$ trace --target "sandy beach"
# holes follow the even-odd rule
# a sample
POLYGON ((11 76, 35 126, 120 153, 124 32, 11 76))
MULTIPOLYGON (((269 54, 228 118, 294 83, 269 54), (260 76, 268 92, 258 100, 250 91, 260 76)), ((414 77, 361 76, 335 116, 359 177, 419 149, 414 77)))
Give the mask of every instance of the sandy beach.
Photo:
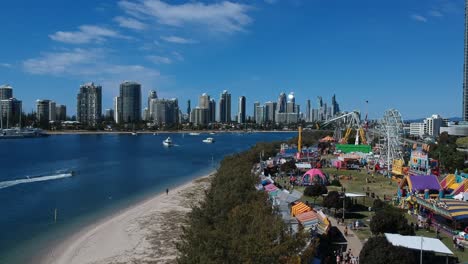
POLYGON ((180 236, 181 232, 181 225, 192 205, 199 202, 203 197, 204 192, 209 186, 209 176, 204 176, 169 191, 168 195, 164 192, 144 201, 88 227, 78 232, 50 250, 46 255, 42 257, 39 263, 50 264, 80 264, 91 263, 95 264, 114 263, 175 263, 177 255, 175 244, 180 236))

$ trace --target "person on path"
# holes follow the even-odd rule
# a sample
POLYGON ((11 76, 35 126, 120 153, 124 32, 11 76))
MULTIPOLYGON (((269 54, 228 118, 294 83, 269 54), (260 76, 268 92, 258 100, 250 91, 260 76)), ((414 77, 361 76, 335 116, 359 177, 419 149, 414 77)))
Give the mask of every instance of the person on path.
POLYGON ((166 187, 166 195, 168 195, 169 191, 168 187, 167 189, 166 187))
POLYGON ((348 228, 349 227, 345 226, 344 231, 344 235, 347 236, 348 236, 348 228))

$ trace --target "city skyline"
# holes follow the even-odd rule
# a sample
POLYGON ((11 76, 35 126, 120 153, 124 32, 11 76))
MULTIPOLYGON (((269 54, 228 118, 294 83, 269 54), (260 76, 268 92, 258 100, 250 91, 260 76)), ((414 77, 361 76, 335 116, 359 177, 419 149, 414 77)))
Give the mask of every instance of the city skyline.
MULTIPOLYGON (((102 86, 103 109, 112 108, 112 98, 118 95, 118 85, 126 79, 142 83, 142 95, 156 89, 162 98, 178 98, 182 109, 186 108, 186 100, 195 101, 201 91, 215 96, 222 90, 229 90, 234 98, 243 95, 261 102, 272 100, 272 94, 295 91, 299 104, 306 107, 306 101, 319 94, 326 98, 336 94, 342 99, 342 108, 347 110, 364 109, 365 101, 369 101, 370 118, 379 118, 387 108, 398 108, 406 119, 417 118, 436 113, 446 116, 462 116, 463 60, 464 18, 464 2, 460 0, 443 1, 433 0, 424 2, 388 1, 378 3, 359 1, 343 4, 337 9, 334 3, 312 3, 308 1, 260 1, 253 3, 232 1, 222 4, 214 2, 173 2, 152 0, 132 1, 86 1, 71 4, 58 2, 49 8, 41 9, 44 19, 30 15, 42 7, 34 3, 27 10, 19 3, 9 2, 4 4, 11 14, 11 26, 0 26, 0 31, 7 40, 0 51, 0 83, 15 86, 15 96, 23 101, 23 110, 28 112, 35 108, 35 99, 47 98, 66 105, 71 114, 75 114, 73 98, 68 95, 83 83, 94 82, 102 86), (192 18, 188 14, 167 12, 186 8, 194 14, 216 9, 216 15, 192 18), (435 101, 439 101, 428 109, 413 106, 435 101), (143 14, 141 7, 152 6, 143 14), (452 92, 436 94, 440 90, 452 92)), ((253 112, 253 103, 247 105, 247 113, 253 112)), ((237 103, 231 111, 237 114, 237 103)))

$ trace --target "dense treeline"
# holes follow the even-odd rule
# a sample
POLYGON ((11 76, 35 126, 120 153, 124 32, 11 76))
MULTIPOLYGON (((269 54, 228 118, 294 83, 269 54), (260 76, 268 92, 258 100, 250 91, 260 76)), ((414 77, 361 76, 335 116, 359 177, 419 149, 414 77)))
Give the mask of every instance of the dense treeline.
POLYGON ((258 144, 250 150, 243 153, 227 157, 222 162, 216 174, 212 179, 211 187, 206 193, 206 197, 189 215, 187 226, 183 230, 181 241, 178 245, 179 254, 178 263, 299 263, 298 255, 306 246, 305 234, 301 232, 297 235, 291 235, 287 226, 278 214, 273 210, 266 193, 256 191, 254 185, 258 179, 251 173, 252 165, 259 161, 261 152, 266 157, 272 156, 278 149, 278 144, 258 144))

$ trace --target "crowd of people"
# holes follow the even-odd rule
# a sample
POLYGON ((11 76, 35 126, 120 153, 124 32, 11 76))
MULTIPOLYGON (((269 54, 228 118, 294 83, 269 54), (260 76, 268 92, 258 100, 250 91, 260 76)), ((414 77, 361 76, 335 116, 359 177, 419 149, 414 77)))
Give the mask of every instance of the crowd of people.
POLYGON ((336 261, 337 264, 355 264, 359 263, 359 258, 351 253, 351 249, 347 249, 349 250, 345 252, 339 251, 335 251, 336 261))

